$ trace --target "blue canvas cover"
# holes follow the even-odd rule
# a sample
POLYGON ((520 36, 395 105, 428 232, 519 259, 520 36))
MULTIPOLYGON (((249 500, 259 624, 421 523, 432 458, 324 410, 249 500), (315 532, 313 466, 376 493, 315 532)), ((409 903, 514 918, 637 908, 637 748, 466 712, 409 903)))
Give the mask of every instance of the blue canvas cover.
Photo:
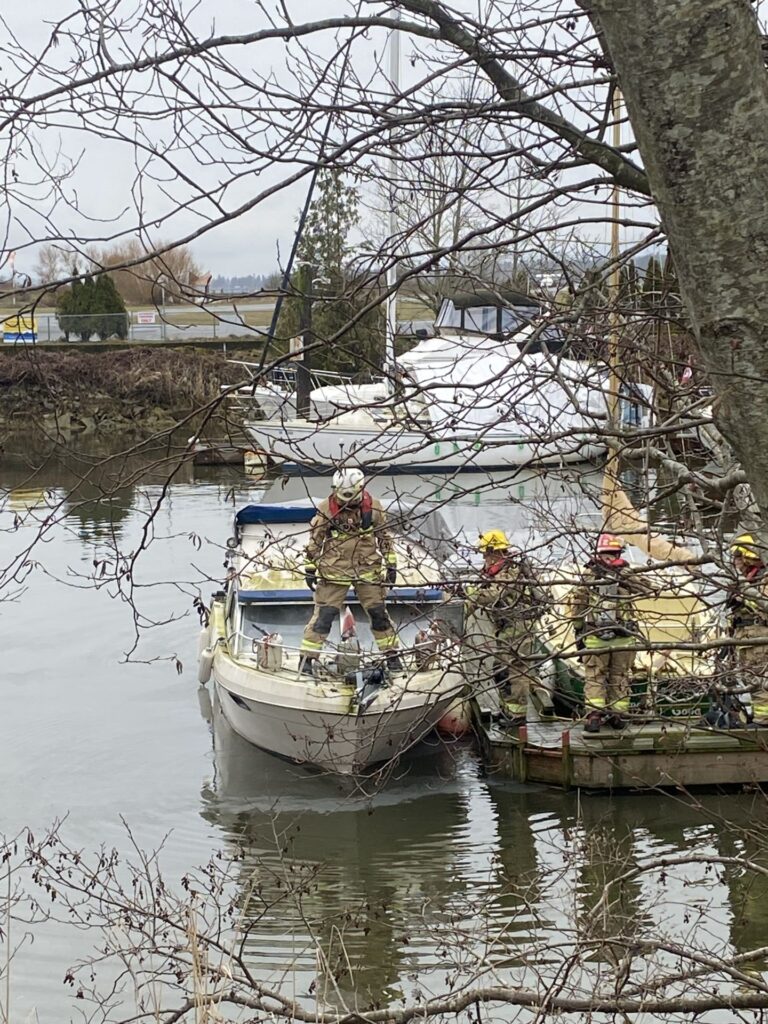
POLYGON ((243 507, 236 513, 235 520, 237 525, 262 524, 309 523, 316 513, 315 505, 264 504, 255 504, 243 507))

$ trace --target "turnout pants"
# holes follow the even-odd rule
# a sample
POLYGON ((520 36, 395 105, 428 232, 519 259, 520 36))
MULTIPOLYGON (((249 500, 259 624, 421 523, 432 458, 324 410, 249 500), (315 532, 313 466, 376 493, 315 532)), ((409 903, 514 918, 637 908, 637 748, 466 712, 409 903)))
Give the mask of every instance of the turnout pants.
POLYGON ((532 632, 521 633, 519 630, 501 631, 497 639, 497 679, 503 695, 507 697, 508 710, 516 714, 526 714, 528 698, 531 687, 540 683, 535 666, 535 651, 534 636, 532 632))
POLYGON ((742 686, 750 690, 754 714, 760 718, 768 718, 768 625, 756 624, 737 627, 734 631, 734 639, 765 640, 764 644, 736 648, 736 661, 742 686))
POLYGON ((606 646, 601 648, 588 648, 583 656, 583 664, 585 680, 585 703, 588 711, 608 707, 618 710, 628 710, 631 685, 631 674, 637 652, 633 648, 611 647, 606 646))
MULTIPOLYGON (((319 581, 314 594, 314 612, 304 631, 301 650, 306 655, 315 656, 321 652, 335 619, 345 603, 350 585, 346 582, 319 581)), ((396 650, 399 643, 396 631, 385 605, 386 589, 381 583, 353 581, 352 586, 371 623, 371 629, 379 649, 383 652, 396 650)))
POLYGON ((514 629, 498 632, 492 618, 482 610, 471 610, 466 617, 463 658, 465 670, 481 709, 494 713, 500 710, 500 695, 505 696, 507 708, 513 714, 525 714, 527 710, 528 696, 532 684, 541 685, 535 666, 533 631, 524 632, 514 629))

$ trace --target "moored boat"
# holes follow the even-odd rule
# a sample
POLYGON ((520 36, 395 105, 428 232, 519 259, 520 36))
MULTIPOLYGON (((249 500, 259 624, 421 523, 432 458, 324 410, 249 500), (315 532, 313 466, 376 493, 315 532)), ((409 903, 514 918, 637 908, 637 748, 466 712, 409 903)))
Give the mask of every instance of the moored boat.
POLYGON ((438 565, 417 543, 399 544, 399 570, 403 585, 390 590, 387 605, 400 637, 403 672, 390 672, 386 659, 377 652, 365 618, 351 591, 343 625, 337 624, 310 677, 300 671, 299 646, 304 625, 311 615, 312 595, 303 583, 303 548, 314 506, 258 506, 243 508, 235 518, 235 533, 228 543, 228 577, 226 590, 215 594, 201 642, 200 679, 213 678, 221 709, 235 731, 254 745, 291 760, 342 775, 355 774, 372 765, 390 762, 429 732, 446 711, 462 687, 452 636, 461 608, 446 601, 443 591, 435 585, 441 576, 438 565), (429 630, 431 640, 427 651, 421 640, 429 630))

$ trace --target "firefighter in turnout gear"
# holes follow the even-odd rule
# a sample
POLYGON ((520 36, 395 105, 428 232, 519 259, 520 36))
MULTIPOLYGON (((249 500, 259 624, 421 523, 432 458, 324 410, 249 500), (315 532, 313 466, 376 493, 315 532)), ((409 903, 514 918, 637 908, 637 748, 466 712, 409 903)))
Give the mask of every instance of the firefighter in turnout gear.
POLYGON ((484 565, 478 585, 465 587, 465 609, 468 619, 479 612, 487 614, 495 634, 494 681, 505 698, 505 710, 510 718, 525 720, 530 689, 534 687, 544 709, 551 713, 551 696, 542 686, 536 670, 536 659, 534 625, 548 602, 532 568, 517 550, 512 548, 504 532, 495 528, 481 535, 477 547, 483 553, 484 565))
MULTIPOLYGON (((736 639, 756 641, 763 639, 768 646, 768 574, 759 550, 752 535, 744 533, 732 542, 731 551, 735 568, 744 584, 729 596, 727 604, 730 620, 730 633, 736 639)), ((750 646, 736 647, 736 664, 742 685, 751 692, 753 715, 762 724, 768 724, 768 647, 757 643, 750 646)))
POLYGON ((305 554, 305 578, 308 586, 314 593, 314 612, 304 631, 301 647, 303 672, 312 675, 312 663, 322 650, 336 616, 346 601, 348 590, 352 587, 370 620, 373 635, 380 650, 387 654, 390 671, 402 671, 397 633, 386 609, 386 588, 395 584, 397 576, 397 559, 382 507, 364 488, 364 476, 361 470, 355 468, 337 471, 332 478, 332 494, 320 503, 310 526, 310 537, 305 554))
POLYGON ((571 592, 568 603, 568 613, 573 622, 577 645, 582 651, 587 716, 584 729, 587 734, 597 734, 602 724, 607 724, 621 730, 626 724, 621 714, 629 709, 632 670, 640 637, 635 620, 633 603, 635 598, 651 592, 651 588, 629 576, 627 561, 622 557, 626 545, 620 537, 604 533, 598 537, 594 555, 583 571, 580 581, 571 592))

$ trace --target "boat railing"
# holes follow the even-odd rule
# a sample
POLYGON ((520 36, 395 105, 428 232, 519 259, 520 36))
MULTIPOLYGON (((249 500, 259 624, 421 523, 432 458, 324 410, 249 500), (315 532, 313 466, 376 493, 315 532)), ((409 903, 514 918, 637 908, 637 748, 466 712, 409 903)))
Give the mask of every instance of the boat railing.
MULTIPOLYGON (((242 368, 246 375, 243 387, 247 389, 253 386, 269 386, 278 387, 291 394, 296 390, 297 372, 294 367, 281 367, 265 370, 262 364, 245 360, 229 359, 228 363, 242 368)), ((349 385, 354 383, 354 375, 335 371, 310 369, 309 374, 312 387, 316 388, 332 385, 349 385)))
MULTIPOLYGON (((257 636, 241 631, 232 631, 227 637, 227 646, 235 659, 268 671, 282 669, 299 671, 304 653, 299 644, 284 641, 277 632, 257 636)), ((348 641, 334 642, 329 640, 318 656, 318 680, 335 680, 346 679, 358 672, 386 666, 388 654, 379 650, 356 647, 348 641)), ((397 653, 406 668, 412 671, 424 671, 454 667, 458 660, 458 639, 447 633, 433 633, 407 646, 397 647, 397 653)))

